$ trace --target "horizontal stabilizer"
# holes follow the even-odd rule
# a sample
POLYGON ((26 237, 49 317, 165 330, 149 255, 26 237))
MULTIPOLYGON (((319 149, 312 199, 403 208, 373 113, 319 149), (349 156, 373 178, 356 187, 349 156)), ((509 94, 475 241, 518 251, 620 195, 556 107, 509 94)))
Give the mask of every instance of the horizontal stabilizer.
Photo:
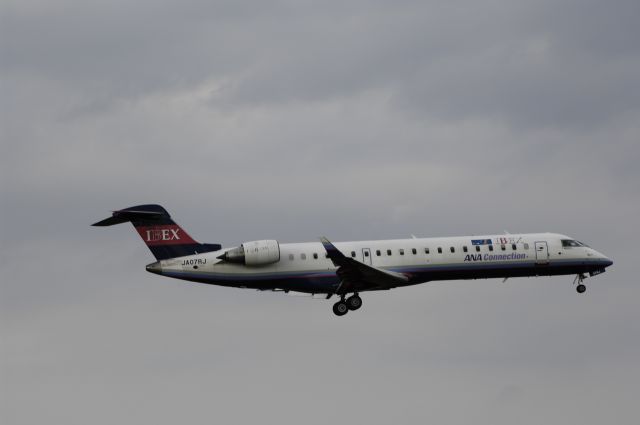
POLYGON ((113 216, 95 223, 91 226, 109 226, 129 222, 150 222, 148 223, 158 222, 164 219, 169 219, 170 217, 164 208, 157 205, 142 205, 144 206, 134 207, 138 209, 128 209, 113 211, 112 215, 113 216))

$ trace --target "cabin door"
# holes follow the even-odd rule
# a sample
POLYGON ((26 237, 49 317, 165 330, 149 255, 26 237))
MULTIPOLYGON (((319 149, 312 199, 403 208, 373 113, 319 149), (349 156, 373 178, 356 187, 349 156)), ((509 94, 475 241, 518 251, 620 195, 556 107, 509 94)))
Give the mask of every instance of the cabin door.
POLYGON ((370 265, 372 265, 372 263, 371 252, 369 248, 364 248, 362 249, 363 263, 370 265))
POLYGON ((546 241, 539 241, 535 243, 536 259, 536 264, 541 265, 545 265, 549 263, 549 257, 548 246, 546 241))

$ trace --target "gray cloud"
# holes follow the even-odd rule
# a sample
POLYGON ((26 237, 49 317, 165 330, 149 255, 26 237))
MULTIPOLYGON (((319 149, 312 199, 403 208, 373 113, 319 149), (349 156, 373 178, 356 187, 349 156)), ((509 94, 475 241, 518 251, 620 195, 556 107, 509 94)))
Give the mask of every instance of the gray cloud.
POLYGON ((191 1, 184 3, 139 2, 135 5, 112 3, 94 6, 69 2, 43 13, 29 13, 26 7, 7 8, 5 32, 18 42, 3 45, 5 72, 42 74, 73 85, 82 99, 78 105, 91 111, 123 98, 134 98, 159 90, 188 88, 213 78, 225 82, 212 96, 211 103, 224 109, 236 103, 265 104, 338 98, 372 90, 389 89, 397 102, 422 119, 432 115, 453 119, 464 117, 487 117, 517 126, 586 127, 638 109, 640 97, 634 78, 638 71, 635 16, 639 15, 637 3, 621 1, 605 5, 598 2, 554 2, 539 4, 492 2, 474 4, 397 2, 393 4, 358 2, 350 6, 333 7, 304 3, 277 2, 269 4, 191 1))
POLYGON ((2 226, 0 230, 2 373, 0 408, 2 423, 140 423, 211 422, 324 423, 328 421, 476 423, 604 422, 633 423, 640 375, 634 255, 637 237, 639 136, 637 2, 350 2, 111 2, 9 2, 1 8, 0 184, 2 226), (604 275, 590 280, 587 295, 577 298, 567 277, 430 284, 366 296, 363 312, 336 321, 327 302, 171 281, 143 272, 151 257, 130 227, 90 228, 89 224, 119 208, 143 202, 161 202, 196 239, 228 245, 261 238, 303 242, 324 235, 340 240, 501 232, 558 231, 580 238, 611 256, 616 264, 604 275))

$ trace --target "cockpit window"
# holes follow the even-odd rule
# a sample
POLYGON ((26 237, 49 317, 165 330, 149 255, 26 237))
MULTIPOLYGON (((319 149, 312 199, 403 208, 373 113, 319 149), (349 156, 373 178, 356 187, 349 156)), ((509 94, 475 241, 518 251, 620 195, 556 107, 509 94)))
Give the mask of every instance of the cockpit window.
POLYGON ((573 240, 561 240, 563 248, 579 247, 584 246, 583 244, 577 241, 573 240))

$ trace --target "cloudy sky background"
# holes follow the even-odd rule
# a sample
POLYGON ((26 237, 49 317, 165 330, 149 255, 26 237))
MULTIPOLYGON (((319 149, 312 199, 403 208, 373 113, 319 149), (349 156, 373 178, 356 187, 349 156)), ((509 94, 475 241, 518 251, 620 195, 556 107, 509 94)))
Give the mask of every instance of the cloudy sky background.
POLYGON ((636 274, 640 175, 640 4, 636 1, 255 1, 84 1, 6 0, 0 7, 0 199, 1 333, 0 420, 3 424, 224 423, 325 424, 329 422, 440 424, 636 423, 640 375, 640 291, 636 274), (382 293, 365 294, 363 310, 339 319, 330 312, 332 303, 291 296, 184 283, 144 272, 152 257, 129 225, 102 229, 88 226, 116 209, 142 203, 161 203, 197 240, 228 245, 269 237, 285 242, 314 240, 324 234, 334 241, 489 233, 553 231, 570 234, 612 257, 616 264, 603 275, 587 280, 588 292, 578 297, 569 277, 436 283, 382 293))

